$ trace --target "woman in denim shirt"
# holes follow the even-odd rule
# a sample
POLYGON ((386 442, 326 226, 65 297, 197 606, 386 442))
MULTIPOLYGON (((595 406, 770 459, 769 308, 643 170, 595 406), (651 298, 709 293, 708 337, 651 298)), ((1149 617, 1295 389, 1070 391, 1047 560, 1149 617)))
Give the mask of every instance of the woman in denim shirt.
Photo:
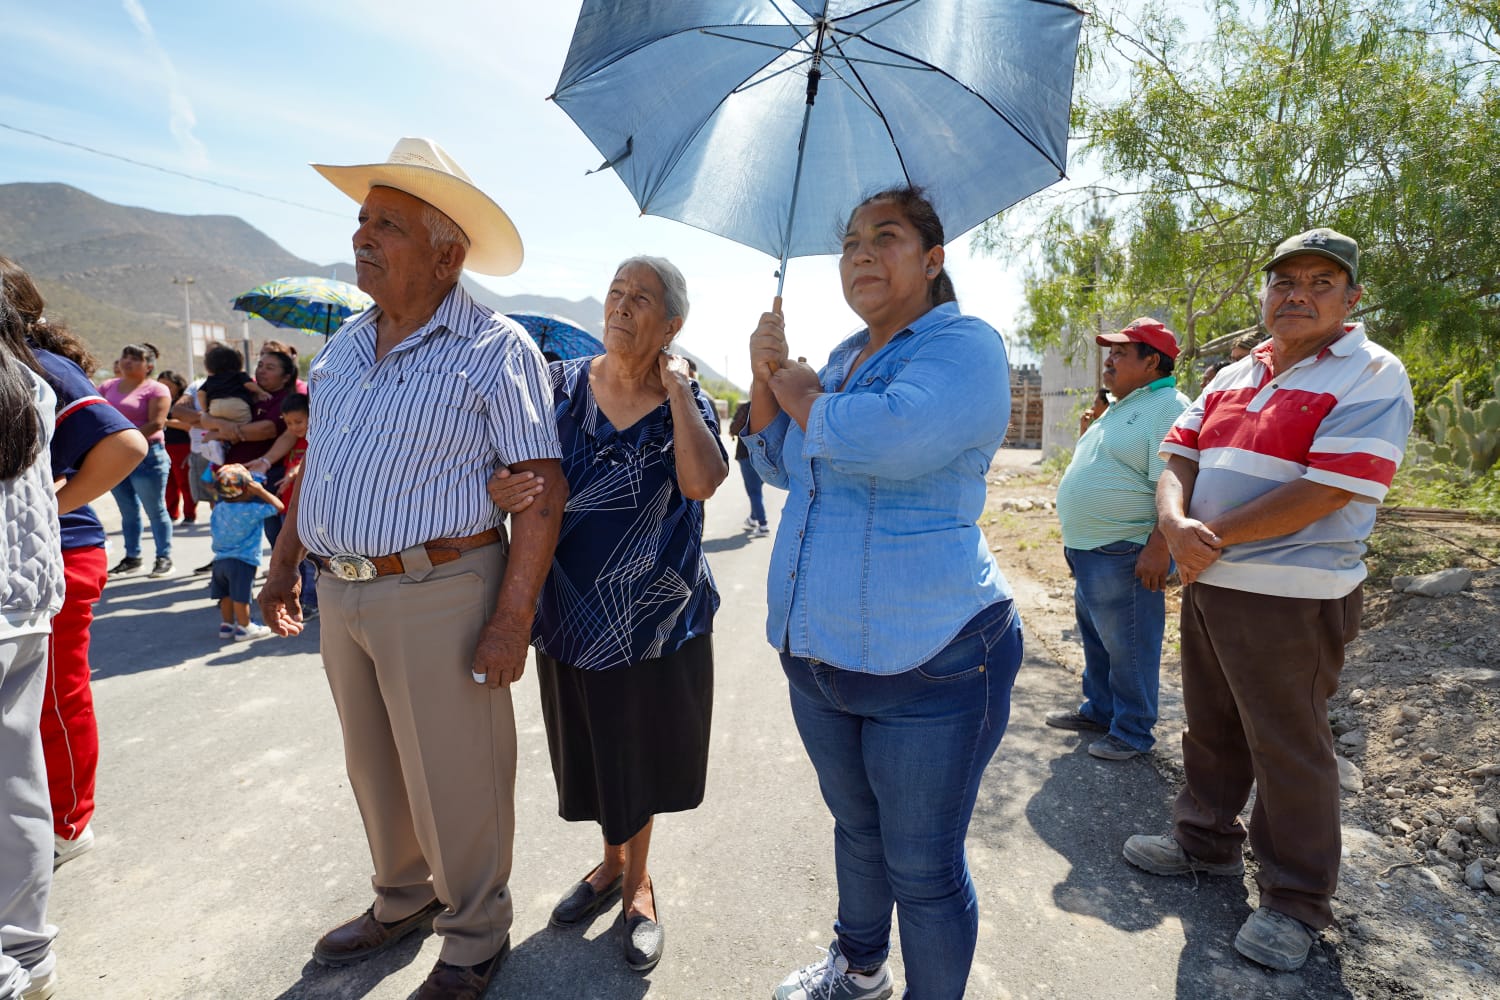
POLYGON ((789 490, 772 556, 768 585, 768 640, 780 651, 795 720, 834 819, 838 914, 827 958, 792 973, 774 994, 775 1000, 877 1000, 893 993, 887 960, 893 904, 899 911, 907 997, 938 1000, 963 997, 977 936, 978 908, 963 845, 982 773, 1001 741, 1023 648, 1009 588, 977 524, 985 503, 985 474, 1009 422, 1009 374, 1003 343, 993 327, 960 313, 943 262, 943 225, 919 190, 895 189, 868 198, 849 217, 840 265, 845 300, 868 326, 837 347, 821 372, 789 360, 780 311, 765 314, 751 339, 752 411, 745 442, 764 481, 789 490))

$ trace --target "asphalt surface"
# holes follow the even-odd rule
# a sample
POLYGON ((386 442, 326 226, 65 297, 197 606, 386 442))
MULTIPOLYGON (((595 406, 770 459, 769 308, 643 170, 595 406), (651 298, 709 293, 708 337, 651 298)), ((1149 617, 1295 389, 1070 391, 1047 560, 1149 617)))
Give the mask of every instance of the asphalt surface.
MULTIPOLYGON (((175 575, 154 581, 139 575, 110 581, 94 629, 94 686, 102 743, 95 849, 57 874, 49 916, 59 927, 60 998, 406 998, 437 959, 437 939, 415 938, 361 965, 333 971, 311 963, 311 947, 320 934, 370 904, 368 851, 344 771, 339 725, 317 655, 318 626, 297 638, 221 643, 206 576, 187 573, 210 556, 207 525, 177 533, 175 575)), ((519 744, 512 956, 493 981, 488 997, 695 1000, 766 997, 790 969, 813 961, 830 938, 835 904, 830 820, 792 722, 778 661, 763 637, 763 587, 771 539, 750 539, 740 526, 749 508, 735 473, 709 504, 706 546, 723 598, 715 632, 716 684, 713 748, 706 801, 697 811, 657 818, 651 863, 666 940, 666 958, 647 976, 623 965, 617 906, 578 932, 547 927, 552 905, 599 857, 597 828, 559 820, 535 685, 529 673, 514 690, 519 744)), ((1270 974, 1236 955, 1231 938, 1251 908, 1240 879, 1169 880, 1136 873, 1118 855, 1128 834, 1165 830, 1172 790, 1146 758, 1113 764, 1088 757, 1084 738, 1043 727, 1045 712, 1076 701, 1077 680, 1030 640, 1005 741, 985 777, 967 845, 983 913, 969 998, 1349 997, 1332 950, 1319 947, 1301 974, 1270 974)), ((1021 607, 1045 598, 1030 581, 1012 577, 1021 607)), ((902 982, 899 941, 893 956, 896 983, 902 982)), ((773 520, 781 497, 767 489, 773 520)))

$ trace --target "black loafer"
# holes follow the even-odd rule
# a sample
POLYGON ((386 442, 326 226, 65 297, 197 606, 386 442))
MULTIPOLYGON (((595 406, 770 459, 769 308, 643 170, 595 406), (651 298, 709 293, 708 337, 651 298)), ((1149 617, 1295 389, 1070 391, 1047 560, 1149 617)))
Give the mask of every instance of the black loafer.
POLYGON ((549 922, 553 927, 566 928, 575 926, 609 905, 620 896, 623 876, 618 876, 602 891, 596 892, 585 878, 575 885, 557 904, 552 912, 549 922))
POLYGON ((662 958, 664 947, 664 930, 658 922, 640 914, 625 920, 623 949, 626 963, 633 971, 644 973, 654 968, 662 958))

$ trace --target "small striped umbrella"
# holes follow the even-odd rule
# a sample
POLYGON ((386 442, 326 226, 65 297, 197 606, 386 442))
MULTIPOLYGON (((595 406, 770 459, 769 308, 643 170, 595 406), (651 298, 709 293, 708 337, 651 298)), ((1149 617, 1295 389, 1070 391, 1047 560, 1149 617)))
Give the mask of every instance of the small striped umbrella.
POLYGON ((346 282, 318 277, 284 277, 261 285, 235 298, 231 308, 257 316, 276 326, 326 335, 332 335, 350 315, 362 312, 374 305, 374 301, 356 286, 346 282))

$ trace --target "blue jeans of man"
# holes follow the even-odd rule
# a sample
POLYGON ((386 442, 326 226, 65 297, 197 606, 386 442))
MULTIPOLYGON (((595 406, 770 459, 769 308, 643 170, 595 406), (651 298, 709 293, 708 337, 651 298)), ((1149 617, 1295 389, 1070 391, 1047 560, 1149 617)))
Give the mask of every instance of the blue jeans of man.
POLYGON ((1083 700, 1079 713, 1109 728, 1109 734, 1137 750, 1150 751, 1155 741, 1152 731, 1157 719, 1161 649, 1165 622, 1165 593, 1147 589, 1135 575, 1136 561, 1144 546, 1122 540, 1093 550, 1064 548, 1065 557, 1075 579, 1075 615, 1084 650, 1083 700))
POLYGON ((742 476, 750 505, 750 517, 760 525, 767 525, 767 518, 763 498, 763 480, 754 467, 752 461, 748 458, 737 460, 742 476))
POLYGON ((170 557, 172 545, 172 525, 165 501, 165 487, 171 471, 170 460, 162 442, 151 442, 146 455, 132 472, 110 491, 120 511, 125 556, 132 558, 141 558, 142 507, 150 524, 156 557, 170 557))
POLYGON ((1000 743, 1008 722, 1011 690, 1024 652, 1020 621, 1011 600, 994 603, 974 617, 944 649, 916 669, 893 675, 859 673, 781 653, 795 722, 818 776, 822 794, 835 820, 835 859, 838 894, 837 939, 853 970, 876 969, 888 956, 893 905, 898 909, 908 996, 928 1000, 954 1000, 963 996, 977 939, 978 905, 963 846, 982 774, 1000 743))

